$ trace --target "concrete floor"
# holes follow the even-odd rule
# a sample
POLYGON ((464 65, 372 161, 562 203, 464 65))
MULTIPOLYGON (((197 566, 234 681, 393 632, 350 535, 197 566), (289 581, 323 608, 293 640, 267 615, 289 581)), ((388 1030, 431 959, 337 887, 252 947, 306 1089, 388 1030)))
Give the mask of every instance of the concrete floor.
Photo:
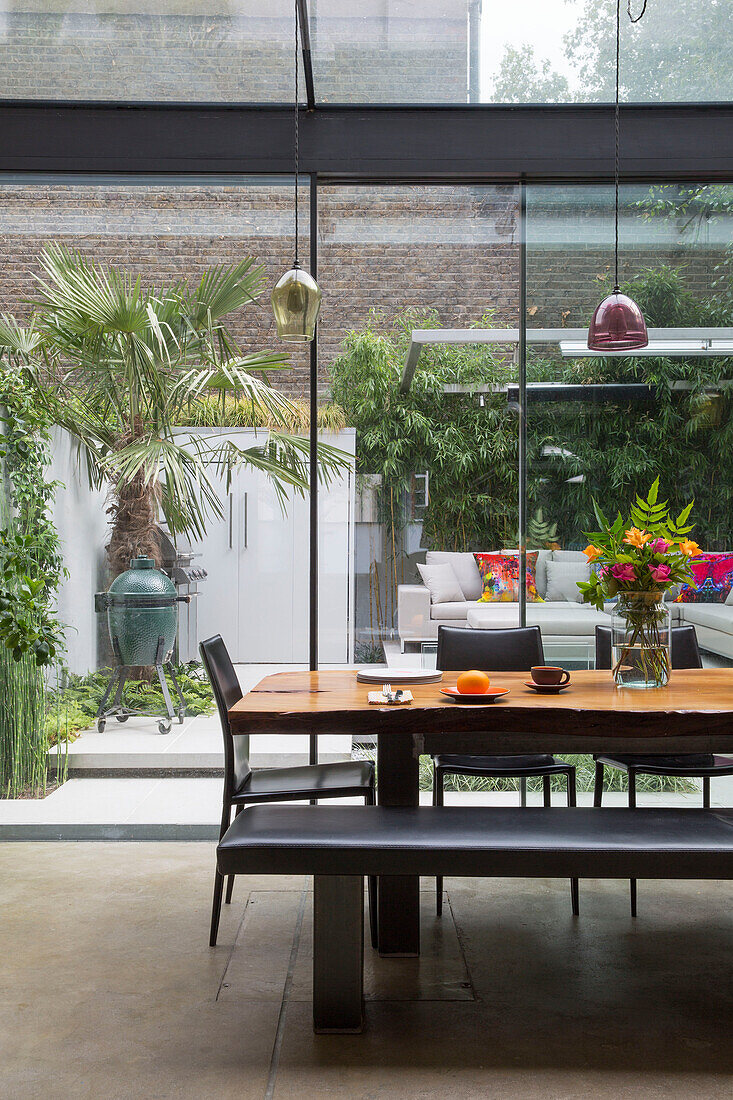
POLYGON ((303 879, 256 877, 238 880, 232 906, 224 911, 218 949, 207 948, 213 845, 196 843, 20 843, 0 845, 0 1094, 10 1100, 128 1100, 288 1098, 536 1098, 719 1098, 732 1096, 733 938, 730 884, 641 883, 639 919, 631 922, 626 883, 581 882, 581 918, 572 920, 566 882, 448 880, 450 904, 441 923, 433 917, 433 885, 425 880, 423 895, 424 954, 421 960, 380 961, 367 951, 367 1030, 359 1037, 314 1037, 311 1028, 309 994, 310 899, 303 879))

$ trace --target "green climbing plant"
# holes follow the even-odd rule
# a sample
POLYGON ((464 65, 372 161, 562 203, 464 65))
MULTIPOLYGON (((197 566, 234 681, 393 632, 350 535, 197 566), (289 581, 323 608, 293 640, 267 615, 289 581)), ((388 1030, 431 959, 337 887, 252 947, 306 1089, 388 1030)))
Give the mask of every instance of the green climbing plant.
MULTIPOLYGON (((6 797, 45 789, 48 743, 46 726, 44 669, 53 663, 63 649, 63 632, 55 613, 56 593, 64 571, 58 536, 49 511, 56 485, 45 476, 50 460, 50 422, 25 378, 22 357, 6 357, 0 364, 0 398, 3 408, 0 453, 3 474, 0 489, 0 723, 0 789, 6 797)), ((0 318, 0 325, 9 324, 7 318, 0 318)))

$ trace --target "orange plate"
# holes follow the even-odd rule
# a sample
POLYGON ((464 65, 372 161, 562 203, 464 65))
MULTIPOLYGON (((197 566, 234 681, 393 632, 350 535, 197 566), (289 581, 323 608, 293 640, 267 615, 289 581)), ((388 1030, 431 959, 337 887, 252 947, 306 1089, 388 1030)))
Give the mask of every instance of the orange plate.
POLYGON ((491 690, 485 693, 471 694, 458 692, 456 687, 440 688, 440 692, 454 701, 463 703, 484 704, 492 703, 497 699, 509 694, 509 689, 491 690))

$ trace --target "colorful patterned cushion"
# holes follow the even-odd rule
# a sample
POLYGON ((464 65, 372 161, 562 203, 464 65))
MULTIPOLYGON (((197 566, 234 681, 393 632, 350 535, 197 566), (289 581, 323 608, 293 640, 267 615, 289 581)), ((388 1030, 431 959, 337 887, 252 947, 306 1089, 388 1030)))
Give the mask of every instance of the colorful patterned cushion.
MULTIPOLYGON (((473 554, 482 580, 482 593, 478 602, 518 602, 519 555, 517 551, 500 552, 502 551, 473 554)), ((528 602, 538 602, 540 598, 537 592, 535 577, 538 551, 528 551, 526 555, 526 598, 528 602)))
POLYGON ((682 585, 675 602, 682 603, 725 603, 733 587, 733 552, 722 553, 706 552, 691 561, 690 565, 697 588, 686 585, 682 585))

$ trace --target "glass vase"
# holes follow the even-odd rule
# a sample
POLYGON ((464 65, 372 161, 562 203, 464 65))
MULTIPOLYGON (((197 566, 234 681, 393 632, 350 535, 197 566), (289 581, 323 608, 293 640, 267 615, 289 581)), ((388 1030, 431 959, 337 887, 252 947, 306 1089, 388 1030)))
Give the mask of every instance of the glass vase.
POLYGON ((671 614, 669 605, 664 602, 662 593, 658 591, 621 591, 612 613, 612 674, 617 687, 644 688, 662 687, 668 683, 670 674, 670 642, 671 614))

